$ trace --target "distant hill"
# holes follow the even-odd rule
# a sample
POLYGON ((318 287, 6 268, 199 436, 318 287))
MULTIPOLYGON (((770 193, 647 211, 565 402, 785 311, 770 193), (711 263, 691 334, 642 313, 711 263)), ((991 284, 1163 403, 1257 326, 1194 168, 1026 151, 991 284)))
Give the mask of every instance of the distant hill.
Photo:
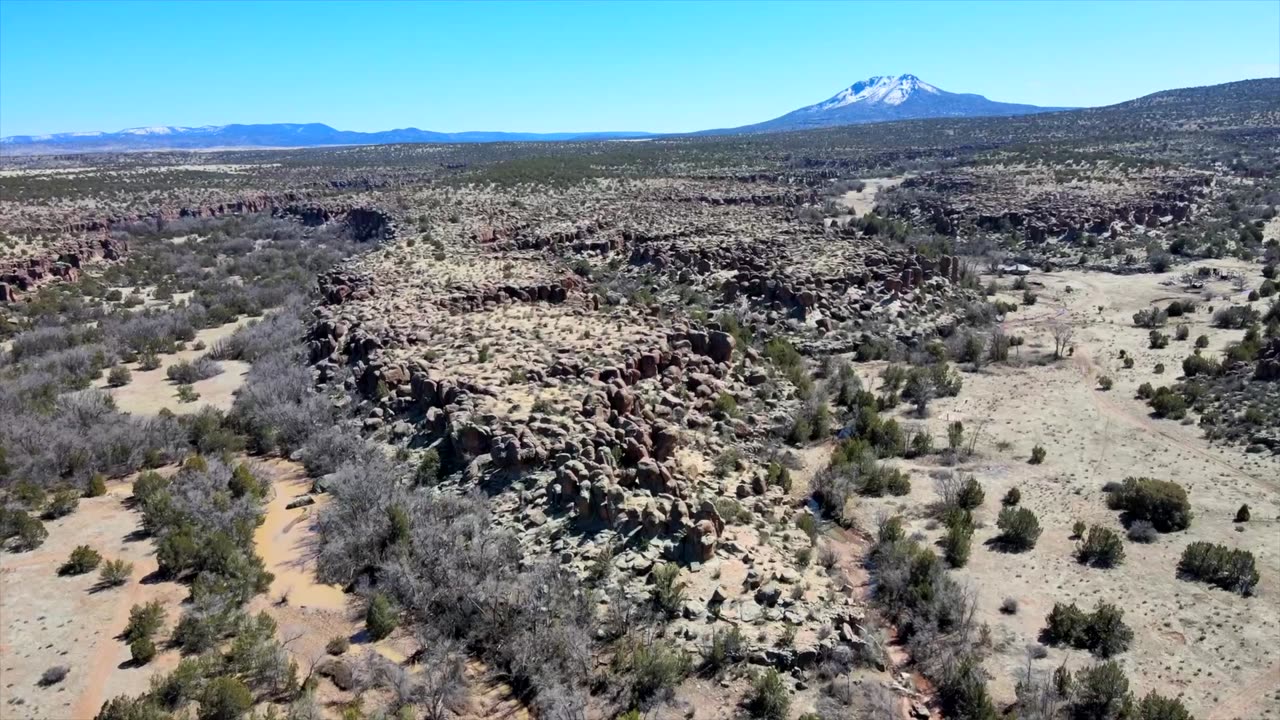
POLYGON ((790 131, 898 120, 945 118, 1026 115, 1072 109, 997 102, 976 94, 951 93, 929 84, 910 74, 894 76, 876 76, 857 82, 824 101, 795 110, 772 120, 739 127, 708 131, 701 134, 729 134, 790 131))
MULTIPOLYGON (((409 128, 369 133, 337 130, 324 124, 236 124, 223 126, 134 128, 115 132, 89 132, 0 138, 0 155, 254 148, 288 148, 415 143, 465 144, 504 142, 651 139, 657 141, 704 136, 788 133, 841 137, 885 147, 938 142, 941 134, 951 133, 968 141, 997 143, 1109 135, 1121 132, 1136 136, 1167 130, 1280 127, 1280 78, 1266 78, 1202 87, 1166 90, 1111 106, 1075 109, 992 102, 979 95, 948 93, 911 75, 872 77, 854 84, 826 100, 763 123, 680 135, 660 135, 642 132, 549 133, 474 132, 444 133, 409 128)), ((760 137, 760 142, 792 142, 784 137, 760 137)))
POLYGON ((468 143, 620 139, 649 137, 650 133, 638 132, 549 133, 517 133, 481 131, 446 133, 409 128, 369 133, 338 130, 320 123, 236 124, 218 126, 186 127, 159 126, 126 129, 116 132, 84 132, 0 137, 0 152, 7 154, 42 154, 72 152, 128 151, 254 147, 306 147, 406 143, 468 143))

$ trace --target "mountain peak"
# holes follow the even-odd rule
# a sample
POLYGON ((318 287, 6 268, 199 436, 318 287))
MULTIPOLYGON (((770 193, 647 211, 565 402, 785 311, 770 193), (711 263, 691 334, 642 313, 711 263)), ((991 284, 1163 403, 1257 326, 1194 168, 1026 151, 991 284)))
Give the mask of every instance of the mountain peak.
POLYGON ((857 103, 871 104, 881 104, 891 106, 900 105, 917 93, 938 94, 939 89, 910 74, 893 76, 874 76, 866 80, 857 82, 823 102, 811 107, 814 111, 824 111, 857 103))
POLYGON ((1069 109, 1057 107, 1039 107, 1031 105, 997 102, 976 94, 947 92, 911 74, 873 76, 854 83, 824 101, 803 107, 769 121, 729 129, 724 132, 743 133, 787 131, 877 122, 914 119, 1020 115, 1069 109))

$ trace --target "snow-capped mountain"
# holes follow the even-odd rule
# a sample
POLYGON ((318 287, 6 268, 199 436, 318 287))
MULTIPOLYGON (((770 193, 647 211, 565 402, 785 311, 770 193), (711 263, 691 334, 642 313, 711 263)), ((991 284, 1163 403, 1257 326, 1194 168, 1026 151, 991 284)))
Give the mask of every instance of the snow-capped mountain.
MULTIPOLYGON (((375 132, 342 131, 320 123, 278 123, 213 125, 197 127, 156 126, 130 128, 115 132, 80 132, 0 137, 0 151, 4 154, 27 154, 161 150, 196 150, 218 148, 285 148, 402 143, 461 143, 615 139, 656 137, 646 132, 533 133, 481 132, 446 133, 407 128, 375 132)), ((979 95, 947 92, 910 74, 891 76, 875 76, 855 83, 825 100, 762 123, 733 128, 709 130, 693 134, 710 135, 801 130, 864 123, 927 118, 1021 115, 1071 109, 996 102, 979 95)))
POLYGON ((915 92, 939 94, 938 88, 923 82, 913 75, 877 76, 855 83, 816 107, 824 111, 857 103, 880 103, 893 106, 899 105, 910 98, 915 92))
POLYGON ((897 120, 948 117, 1006 116, 1066 110, 1070 108, 1045 107, 991 101, 980 95, 947 92, 910 74, 893 76, 875 76, 855 83, 821 102, 801 108, 769 121, 717 132, 764 132, 797 130, 844 125, 897 120))
POLYGON ((648 137, 648 132, 539 133, 474 132, 444 133, 408 128, 376 132, 341 131, 320 123, 278 123, 274 124, 239 124, 193 127, 158 126, 130 128, 115 132, 78 132, 0 137, 0 146, 5 154, 34 154, 76 152, 107 152, 157 150, 196 150, 217 148, 284 147, 282 148, 399 143, 463 143, 517 141, 581 140, 648 137))
POLYGON ((151 127, 145 127, 129 128, 121 130, 119 134, 138 135, 144 135, 148 136, 161 135, 189 134, 194 133, 212 133, 222 129, 224 126, 179 127, 170 126, 155 126, 151 127))

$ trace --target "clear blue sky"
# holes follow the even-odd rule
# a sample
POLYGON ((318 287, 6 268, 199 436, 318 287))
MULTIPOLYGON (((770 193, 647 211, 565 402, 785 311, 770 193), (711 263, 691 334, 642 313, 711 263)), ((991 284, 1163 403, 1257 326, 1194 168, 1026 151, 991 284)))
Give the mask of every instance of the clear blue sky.
POLYGON ((0 135, 241 122, 323 122, 338 128, 367 131, 409 126, 435 130, 587 131, 604 130, 686 131, 761 121, 828 97, 857 80, 879 74, 913 73, 944 90, 979 93, 1000 101, 1079 106, 1109 104, 1159 90, 1280 74, 1280 0, 1236 2, 749 3, 409 3, 23 2, 0 0, 0 135))

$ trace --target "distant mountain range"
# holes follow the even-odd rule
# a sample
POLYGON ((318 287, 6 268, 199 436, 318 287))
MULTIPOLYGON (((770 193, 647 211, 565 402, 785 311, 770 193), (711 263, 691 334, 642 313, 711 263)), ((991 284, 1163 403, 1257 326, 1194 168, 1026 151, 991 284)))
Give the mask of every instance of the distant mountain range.
MULTIPOLYGON (((641 132, 547 133, 479 132, 442 133, 409 128, 376 132, 341 131, 320 123, 300 124, 241 124, 195 127, 155 127, 133 128, 115 132, 86 132, 0 138, 0 155, 94 152, 197 150, 221 148, 289 148, 406 143, 466 143, 642 139, 662 136, 641 132)), ((911 119, 1017 116, 1073 109, 995 102, 980 95, 947 92, 910 74, 891 76, 876 76, 855 83, 822 102, 803 107, 771 120, 745 126, 702 131, 692 135, 721 135, 780 132, 911 119)))
POLYGON ((234 124, 221 126, 179 127, 166 126, 131 128, 115 132, 82 132, 0 137, 0 152, 18 154, 119 151, 267 147, 306 147, 408 143, 471 143, 619 139, 650 137, 651 133, 637 132, 554 133, 524 133, 479 131, 444 133, 409 128, 375 132, 342 131, 320 123, 234 124))
POLYGON ((877 76, 855 83, 822 102, 801 108, 771 120, 741 127, 709 131, 702 134, 719 134, 788 131, 887 121, 914 119, 1024 115, 1073 109, 1064 107, 1047 107, 991 101, 981 95, 946 92, 910 74, 894 76, 877 76))

